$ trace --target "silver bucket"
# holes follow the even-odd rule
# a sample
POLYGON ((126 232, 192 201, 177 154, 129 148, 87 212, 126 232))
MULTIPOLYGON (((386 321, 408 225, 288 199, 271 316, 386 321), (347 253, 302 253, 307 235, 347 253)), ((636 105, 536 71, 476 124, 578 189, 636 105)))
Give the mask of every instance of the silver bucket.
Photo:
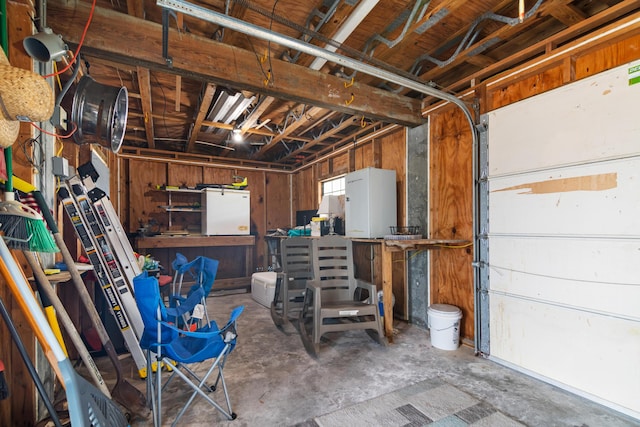
POLYGON ((99 144, 117 154, 122 144, 126 127, 128 108, 128 93, 126 87, 113 87, 100 84, 90 77, 86 75, 81 78, 74 95, 71 119, 77 126, 77 130, 73 135, 74 141, 78 144, 99 144))

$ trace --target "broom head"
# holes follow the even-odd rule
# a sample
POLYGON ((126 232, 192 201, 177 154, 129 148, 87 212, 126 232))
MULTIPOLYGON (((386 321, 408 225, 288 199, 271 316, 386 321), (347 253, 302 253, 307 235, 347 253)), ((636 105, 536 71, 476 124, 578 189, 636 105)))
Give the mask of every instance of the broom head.
POLYGON ((0 203, 0 229, 4 234, 4 238, 8 246, 17 249, 38 252, 58 252, 59 250, 51 234, 47 228, 41 215, 33 209, 17 201, 5 201, 0 203))

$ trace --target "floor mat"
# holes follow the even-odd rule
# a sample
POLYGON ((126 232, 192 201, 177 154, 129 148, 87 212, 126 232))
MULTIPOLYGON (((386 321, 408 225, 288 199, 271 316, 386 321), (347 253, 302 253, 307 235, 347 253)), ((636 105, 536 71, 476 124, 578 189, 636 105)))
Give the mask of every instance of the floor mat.
POLYGON ((370 427, 375 426, 403 427, 414 426, 462 427, 469 426, 514 427, 523 425, 502 413, 489 404, 474 397, 439 379, 433 379, 424 381, 402 389, 313 419, 313 423, 319 427, 354 426, 370 427))

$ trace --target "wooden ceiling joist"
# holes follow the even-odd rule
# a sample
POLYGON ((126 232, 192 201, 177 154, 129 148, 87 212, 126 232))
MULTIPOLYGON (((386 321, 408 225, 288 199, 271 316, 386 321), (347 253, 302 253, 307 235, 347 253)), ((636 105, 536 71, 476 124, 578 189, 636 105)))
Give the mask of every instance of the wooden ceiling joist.
MULTIPOLYGON (((107 9, 95 8, 91 24, 92 31, 87 32, 83 47, 85 54, 109 59, 120 63, 131 64, 246 90, 264 93, 271 96, 357 115, 365 114, 369 117, 415 127, 424 122, 420 113, 420 101, 362 84, 345 85, 343 79, 275 59, 271 62, 274 79, 265 87, 263 74, 254 53, 187 33, 179 33, 173 29, 169 29, 169 51, 173 60, 170 68, 162 56, 162 26, 107 9), (114 44, 111 34, 117 34, 123 39, 144 41, 140 43, 114 44)), ((48 12, 57 17, 51 24, 53 31, 63 35, 69 44, 78 44, 83 31, 83 25, 89 17, 90 7, 82 3, 75 3, 67 7, 61 0, 56 0, 48 3, 48 12)))

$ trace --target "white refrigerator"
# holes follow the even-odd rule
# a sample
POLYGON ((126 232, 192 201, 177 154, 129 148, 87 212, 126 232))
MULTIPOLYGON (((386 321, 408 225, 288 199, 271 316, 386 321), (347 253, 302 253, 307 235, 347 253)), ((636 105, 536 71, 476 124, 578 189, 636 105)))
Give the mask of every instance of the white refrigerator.
POLYGON ((205 188, 202 194, 202 210, 201 233, 208 236, 215 235, 248 235, 250 232, 250 191, 244 190, 223 189, 217 188, 205 188))
POLYGON ((397 226, 397 209, 396 176, 395 171, 375 168, 364 168, 346 175, 345 180, 345 235, 349 237, 368 238, 380 238, 391 233, 390 226, 397 226))

